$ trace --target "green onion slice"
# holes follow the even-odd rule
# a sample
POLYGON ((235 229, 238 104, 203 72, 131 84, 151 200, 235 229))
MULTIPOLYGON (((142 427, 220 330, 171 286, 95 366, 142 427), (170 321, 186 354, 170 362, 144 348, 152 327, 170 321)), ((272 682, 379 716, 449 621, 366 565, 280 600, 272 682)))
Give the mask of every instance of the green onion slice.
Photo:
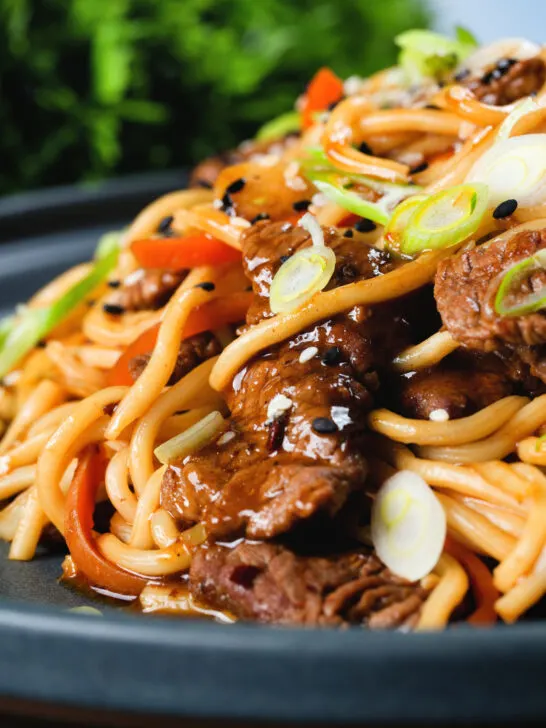
POLYGON ((176 461, 179 461, 202 448, 223 432, 227 424, 221 413, 217 411, 213 411, 192 426, 162 444, 155 449, 154 453, 157 459, 163 464, 170 464, 176 461))
POLYGON ((324 289, 330 280, 334 272, 336 263, 336 257, 333 250, 324 245, 324 236, 319 224, 311 214, 307 213, 300 221, 300 225, 310 232, 313 241, 313 245, 298 251, 283 263, 275 275, 270 288, 270 308, 273 313, 278 313, 291 311, 299 307, 316 293, 324 289))
POLYGON ((301 128, 300 115, 298 111, 290 111, 282 114, 263 125, 258 131, 255 137, 256 140, 264 142, 281 138, 291 133, 299 132, 301 128))
POLYGON ((511 295, 524 280, 529 278, 532 273, 538 270, 546 270, 546 250, 541 250, 533 255, 526 258, 512 266, 505 274, 496 293, 494 307, 497 314, 508 317, 514 317, 526 315, 540 310, 546 307, 546 285, 537 291, 530 292, 519 299, 517 304, 510 305, 509 300, 511 295))
POLYGON ((394 574, 412 581, 417 581, 430 573, 435 566, 443 550, 446 533, 446 517, 443 508, 432 490, 420 475, 403 469, 386 480, 379 490, 372 505, 371 524, 371 533, 373 544, 379 557, 394 574))
POLYGON ((391 183, 383 183, 361 175, 348 175, 337 170, 328 163, 323 151, 314 149, 309 151, 311 160, 303 163, 302 168, 304 176, 316 186, 328 199, 355 214, 369 219, 382 225, 386 224, 390 218, 392 211, 400 201, 408 197, 419 193, 422 189, 415 185, 403 185, 391 183), (380 199, 374 202, 367 200, 352 189, 356 185, 366 187, 381 195, 380 199))
POLYGON ((393 213, 386 227, 383 235, 385 243, 387 249, 394 253, 400 253, 403 236, 410 219, 416 210, 428 197, 427 195, 415 195, 415 196, 407 198, 398 204, 393 213))
POLYGON ((68 316, 98 285, 104 281, 115 266, 119 255, 119 243, 120 235, 116 233, 103 236, 97 248, 94 266, 88 274, 69 289, 58 299, 50 305, 40 308, 23 308, 20 314, 10 317, 0 324, 0 376, 3 376, 41 340, 68 316))
POLYGON ((436 193, 420 204, 410 218, 404 233, 401 248, 402 253, 412 256, 424 251, 450 247, 463 241, 477 230, 488 205, 488 190, 485 184, 475 183, 456 186, 436 193))
POLYGON ((477 46, 477 42, 471 34, 462 28, 457 28, 457 39, 452 39, 437 33, 428 30, 416 29, 406 31, 396 36, 395 42, 401 49, 399 57, 399 64, 403 69, 411 83, 418 82, 424 77, 431 77, 439 80, 459 65, 477 46))
POLYGON ((489 186, 489 204, 494 207, 507 199, 516 198, 519 206, 534 206, 546 202, 546 134, 540 134, 530 134, 502 139, 496 143, 478 159, 471 169, 466 179, 467 182, 480 182, 489 186))

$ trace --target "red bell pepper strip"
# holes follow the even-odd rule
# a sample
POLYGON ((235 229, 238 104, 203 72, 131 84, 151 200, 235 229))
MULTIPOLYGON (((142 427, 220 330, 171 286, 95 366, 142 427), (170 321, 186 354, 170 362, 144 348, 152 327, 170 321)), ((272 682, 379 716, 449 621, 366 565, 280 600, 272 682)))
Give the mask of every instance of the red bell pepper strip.
POLYGON ((241 252, 207 234, 199 234, 183 237, 152 238, 134 241, 130 247, 141 267, 146 268, 165 268, 173 270, 189 269, 197 266, 206 265, 218 266, 239 261, 241 260, 241 252))
POLYGON ((328 109, 329 105, 340 100, 343 96, 343 84, 340 78, 329 69, 323 66, 315 75, 311 81, 303 98, 300 109, 302 118, 302 125, 304 129, 311 127, 315 122, 315 113, 328 109))
MULTIPOLYGON (((239 292, 216 298, 193 310, 189 316, 184 329, 182 337, 184 339, 202 332, 216 329, 226 325, 244 320, 247 311, 253 297, 252 292, 239 292)), ((136 356, 151 352, 155 345, 159 328, 158 324, 143 332, 136 340, 130 344, 107 375, 107 386, 113 386, 120 385, 131 386, 134 381, 129 369, 129 363, 136 356)))
POLYGON ((96 493, 104 474, 105 463, 97 448, 93 446, 86 449, 80 460, 68 492, 66 506, 65 537, 71 556, 78 571, 84 575, 91 585, 97 586, 116 594, 132 595, 137 596, 150 579, 126 571, 107 560, 97 548, 92 532, 96 493))

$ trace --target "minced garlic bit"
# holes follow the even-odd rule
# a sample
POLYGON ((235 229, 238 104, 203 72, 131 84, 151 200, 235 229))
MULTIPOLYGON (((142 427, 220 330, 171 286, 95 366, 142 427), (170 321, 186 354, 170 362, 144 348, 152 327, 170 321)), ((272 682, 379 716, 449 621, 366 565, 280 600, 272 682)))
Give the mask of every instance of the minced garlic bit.
POLYGON ((268 406, 267 413, 267 423, 272 422, 280 417, 292 407, 293 403, 291 399, 282 394, 278 394, 273 397, 268 406))
POLYGON ((318 354, 318 348, 314 346, 309 346, 302 351, 299 357, 299 362, 303 364, 309 361, 313 358, 318 354))
POLYGON ((322 207, 328 204, 328 199, 323 193, 319 192, 313 195, 311 201, 314 206, 318 207, 322 207))
POLYGON ((231 431, 226 431, 228 432, 223 433, 217 441, 217 445, 221 446, 226 444, 230 441, 235 437, 235 432, 231 431))
POLYGON ((436 409, 431 411, 429 415, 429 420, 436 422, 445 422, 450 419, 449 414, 445 409, 436 409))
POLYGON ((215 209, 222 209, 223 205, 223 201, 221 199, 217 198, 213 200, 212 205, 215 209))

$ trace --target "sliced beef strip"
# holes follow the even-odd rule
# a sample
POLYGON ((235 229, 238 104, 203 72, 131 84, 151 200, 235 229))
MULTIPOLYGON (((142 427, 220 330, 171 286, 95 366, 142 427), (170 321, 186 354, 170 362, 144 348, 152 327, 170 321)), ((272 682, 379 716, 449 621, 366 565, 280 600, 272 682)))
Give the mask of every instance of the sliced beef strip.
POLYGON ((186 271, 174 271, 162 269, 142 269, 128 276, 118 293, 118 303, 127 311, 155 310, 165 305, 186 276, 186 271))
POLYGON ((436 367, 419 371, 410 378, 401 378, 399 384, 396 410, 407 417, 421 419, 429 419, 431 412, 438 409, 447 411, 450 420, 467 416, 513 393, 514 387, 505 372, 461 369, 441 365, 436 367))
MULTIPOLYGON (((274 276, 284 260, 302 248, 309 247, 312 243, 309 233, 301 227, 282 222, 270 223, 263 221, 252 226, 244 235, 244 252, 243 263, 246 275, 250 279, 255 297, 247 315, 247 323, 253 325, 263 318, 272 316, 269 305, 269 290, 274 276)), ((347 238, 341 235, 333 228, 324 228, 325 245, 332 248, 336 255, 336 270, 327 288, 332 288, 359 280, 373 277, 393 269, 394 264, 388 253, 376 249, 354 238, 347 238)))
MULTIPOLYGON (((444 325, 456 340, 467 347, 484 351, 495 351, 505 346, 516 347, 532 347, 546 342, 546 313, 541 311, 520 317, 500 317, 493 309, 495 295, 503 275, 512 265, 546 247, 546 230, 528 230, 519 232, 500 240, 493 240, 474 249, 449 257, 440 263, 435 280, 435 297, 444 325)), ((529 280, 522 282, 519 290, 514 293, 513 304, 521 295, 527 295, 531 289, 537 290, 546 285, 546 272, 537 270, 529 280)))
POLYGON ((190 187, 213 187, 220 172, 226 167, 250 160, 258 155, 273 154, 280 154, 292 144, 297 141, 297 135, 290 134, 282 138, 260 142, 253 140, 244 142, 237 148, 206 159, 195 167, 190 176, 190 187))
POLYGON ((201 549, 194 557, 190 571, 190 585, 193 596, 218 609, 227 610, 241 619, 255 620, 264 623, 308 625, 326 625, 361 624, 371 628, 408 628, 415 625, 427 593, 420 585, 395 577, 372 552, 364 551, 331 556, 324 558, 299 556, 281 545, 261 543, 243 543, 232 549, 218 546, 201 549))
POLYGON ((479 78, 468 77, 462 83, 471 89, 478 99, 485 103, 498 106, 506 105, 539 91, 546 81, 546 65, 539 56, 528 59, 514 62, 509 59, 501 59, 495 67, 490 69, 479 78))
MULTIPOLYGON (((217 355, 221 352, 222 347, 215 335, 211 332, 206 332, 192 336, 186 339, 181 342, 174 368, 168 383, 170 385, 174 384, 200 364, 212 357, 217 355)), ((149 362, 152 353, 135 356, 129 363, 129 368, 132 378, 136 381, 149 362)))
MULTIPOLYGON (((372 405, 372 390, 377 387, 377 366, 405 345, 407 324, 402 315, 389 304, 366 309, 357 307, 348 313, 318 324, 253 359, 239 372, 226 396, 231 413, 230 430, 233 434, 228 442, 214 443, 167 472, 162 489, 162 505, 175 517, 190 522, 202 520, 213 537, 243 532, 253 538, 269 538, 289 530, 298 522, 321 512, 334 516, 352 491, 362 486, 367 471, 362 440, 367 412, 372 405), (269 419, 268 408, 273 399, 281 393, 290 400, 287 411, 269 419), (335 423, 330 433, 317 431, 317 423, 335 423), (301 352, 312 347, 316 349, 309 360, 300 361, 301 352)), ((263 245, 259 243, 254 232, 242 242, 246 259, 259 247, 259 265, 246 264, 254 285, 261 291, 285 252, 309 242, 309 235, 297 228, 262 224, 263 245)), ((335 248, 338 259, 337 278, 341 276, 341 270, 349 264, 356 278, 369 277, 392 265, 383 257, 384 269, 377 259, 377 252, 364 244, 344 247, 346 240, 327 230, 328 243, 335 248)), ((255 311, 250 319, 258 320, 255 311)))

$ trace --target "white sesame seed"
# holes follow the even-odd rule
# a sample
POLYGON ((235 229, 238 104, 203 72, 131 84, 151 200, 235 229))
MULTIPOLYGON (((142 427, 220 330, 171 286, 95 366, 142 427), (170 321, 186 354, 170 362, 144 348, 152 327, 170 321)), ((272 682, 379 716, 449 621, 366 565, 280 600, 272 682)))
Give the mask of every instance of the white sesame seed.
POLYGON ((449 414, 445 409, 436 409, 431 411, 429 415, 429 420, 436 422, 445 422, 450 419, 449 414))
POLYGON ((282 394, 276 394, 269 403, 267 411, 267 424, 277 419, 290 409, 292 407, 293 403, 291 399, 282 394))
POLYGON ((313 358, 318 354, 318 348, 314 346, 311 346, 304 349, 301 353, 299 357, 299 362, 303 364, 309 361, 313 358))
POLYGON ((217 445, 222 445, 226 444, 230 441, 235 437, 235 432, 231 431, 227 431, 221 435, 217 441, 217 445))
POLYGON ((343 88, 345 95, 350 96, 358 93, 360 90, 363 83, 363 79, 356 75, 354 75, 349 77, 344 81, 343 88))
POLYGON ((328 199, 324 194, 319 192, 320 193, 315 193, 312 197, 312 204, 316 206, 317 207, 322 207, 328 204, 328 199))

